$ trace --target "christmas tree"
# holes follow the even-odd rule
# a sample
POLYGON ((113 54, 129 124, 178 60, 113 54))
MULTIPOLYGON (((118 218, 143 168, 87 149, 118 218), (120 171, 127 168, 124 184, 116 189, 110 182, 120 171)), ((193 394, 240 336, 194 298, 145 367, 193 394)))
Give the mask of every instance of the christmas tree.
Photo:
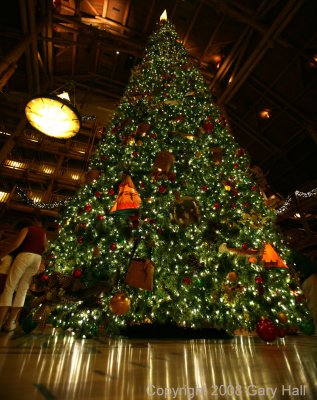
POLYGON ((293 280, 286 262, 289 252, 274 223, 276 213, 267 207, 252 174, 248 154, 235 142, 224 117, 216 105, 199 70, 192 61, 171 23, 163 18, 151 36, 142 62, 133 69, 127 88, 90 165, 91 181, 83 186, 63 211, 59 223, 59 236, 51 246, 48 265, 49 273, 42 279, 50 290, 36 300, 33 317, 42 318, 49 313, 56 326, 73 329, 76 334, 88 337, 96 335, 101 325, 111 331, 137 324, 165 324, 191 328, 212 327, 232 332, 236 329, 258 330, 265 341, 277 336, 277 330, 299 325, 306 314, 306 308, 297 285, 293 280))

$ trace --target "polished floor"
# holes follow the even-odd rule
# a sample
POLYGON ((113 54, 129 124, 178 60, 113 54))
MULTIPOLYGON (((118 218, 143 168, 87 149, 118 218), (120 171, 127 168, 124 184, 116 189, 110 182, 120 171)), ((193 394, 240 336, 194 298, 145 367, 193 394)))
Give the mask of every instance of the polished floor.
POLYGON ((220 340, 176 340, 136 339, 119 338, 115 339, 102 338, 97 340, 87 339, 78 339, 47 327, 44 331, 37 331, 27 334, 20 332, 0 334, 0 400, 105 400, 192 399, 259 399, 263 400, 276 399, 302 399, 313 400, 317 399, 317 337, 300 334, 279 339, 269 345, 255 336, 235 336, 229 339, 220 340))

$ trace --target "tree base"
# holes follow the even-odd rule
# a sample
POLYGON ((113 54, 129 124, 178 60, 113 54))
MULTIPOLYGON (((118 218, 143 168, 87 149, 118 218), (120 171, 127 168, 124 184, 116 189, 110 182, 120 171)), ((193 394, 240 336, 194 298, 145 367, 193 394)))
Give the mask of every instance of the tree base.
POLYGON ((135 325, 123 328, 120 329, 120 334, 127 337, 132 338, 144 338, 167 339, 229 339, 233 337, 227 333, 227 332, 221 329, 209 328, 203 328, 199 329, 179 327, 174 325, 141 324, 139 325, 135 325))

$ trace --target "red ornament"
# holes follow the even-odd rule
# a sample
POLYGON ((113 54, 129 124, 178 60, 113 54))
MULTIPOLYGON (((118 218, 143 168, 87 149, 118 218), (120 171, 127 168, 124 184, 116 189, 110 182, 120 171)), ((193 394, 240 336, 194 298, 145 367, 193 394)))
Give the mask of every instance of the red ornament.
POLYGON ((139 153, 136 151, 135 150, 132 154, 132 155, 134 158, 138 157, 139 153))
POLYGON ((183 280, 186 285, 188 285, 192 282, 191 281, 190 277, 185 277, 184 280, 183 280))
POLYGON ((151 135, 152 139, 156 139, 157 137, 156 133, 152 133, 151 135))
POLYGON ((261 276, 256 276, 255 281, 257 284, 262 284, 263 282, 263 277, 261 276))
POLYGON ((206 133, 211 133, 213 129, 214 126, 213 125, 211 122, 205 122, 203 126, 204 129, 206 133))
POLYGON ((118 248, 117 247, 116 243, 111 243, 110 246, 110 250, 112 251, 114 251, 118 248))
POLYGON ((84 242, 84 238, 85 237, 81 236, 77 238, 77 242, 78 244, 82 244, 84 242))
POLYGON ((100 193, 102 192, 99 191, 95 192, 95 196, 98 198, 100 198, 102 194, 100 193))
POLYGON ((245 250, 249 249, 248 248, 248 244, 247 243, 243 243, 242 245, 242 249, 245 250))
POLYGON ((250 203, 248 202, 244 202, 243 205, 244 208, 249 208, 250 207, 250 203))
POLYGON ((236 207, 236 204, 234 203, 233 203, 229 206, 233 209, 237 208, 236 207))
POLYGON ((167 189, 165 185, 160 185, 158 191, 159 189, 159 192, 163 194, 166 193, 167 189))
POLYGON ((108 194, 110 195, 114 195, 115 193, 114 189, 113 188, 109 188, 111 189, 108 189, 108 194))
POLYGON ((84 211, 83 208, 79 208, 77 212, 77 215, 81 215, 83 212, 84 211))
POLYGON ((216 202, 218 203, 214 203, 213 208, 216 209, 220 209, 220 203, 216 202))
POLYGON ((100 221, 104 219, 104 215, 100 214, 98 214, 97 219, 100 221))
POLYGON ((91 203, 90 205, 89 203, 85 205, 85 211, 90 212, 92 209, 91 203))
POLYGON ((101 160, 102 158, 102 161, 108 161, 109 159, 110 158, 106 155, 102 156, 101 160))
POLYGON ((234 169, 238 169, 239 167, 240 166, 236 163, 234 163, 233 167, 234 169))
POLYGON ((207 185, 203 185, 201 188, 202 191, 205 192, 207 191, 208 187, 207 185))
POLYGON ((80 278, 82 275, 82 270, 79 268, 75 268, 73 271, 72 276, 75 278, 80 278))
POLYGON ((251 187, 252 192, 253 191, 256 191, 257 190, 257 186, 255 185, 251 187))
POLYGON ((44 282, 48 281, 49 277, 49 275, 44 273, 40 275, 38 279, 41 283, 46 283, 44 282))
POLYGON ((140 188, 144 189, 145 187, 145 183, 144 182, 140 182, 140 188))
POLYGON ((267 342, 272 342, 276 339, 278 332, 277 328, 269 319, 265 318, 263 318, 257 323, 256 327, 256 331, 259 337, 263 340, 267 342))

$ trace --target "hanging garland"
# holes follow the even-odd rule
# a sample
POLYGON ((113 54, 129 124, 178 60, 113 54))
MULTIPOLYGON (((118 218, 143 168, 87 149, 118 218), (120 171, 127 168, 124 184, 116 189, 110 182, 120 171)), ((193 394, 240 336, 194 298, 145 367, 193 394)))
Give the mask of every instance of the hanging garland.
POLYGON ((45 209, 51 209, 65 206, 69 203, 71 199, 70 197, 62 201, 55 202, 51 203, 35 202, 31 199, 23 189, 19 187, 16 188, 18 195, 22 198, 23 202, 27 204, 36 208, 45 209))
MULTIPOLYGON (((296 190, 294 193, 297 198, 301 199, 305 199, 310 198, 316 195, 317 195, 317 188, 315 188, 308 192, 303 192, 296 190)), ((292 205, 292 201, 293 201, 291 196, 288 196, 284 203, 285 204, 277 209, 276 208, 276 213, 279 214, 279 215, 284 213, 290 209, 292 205)))

